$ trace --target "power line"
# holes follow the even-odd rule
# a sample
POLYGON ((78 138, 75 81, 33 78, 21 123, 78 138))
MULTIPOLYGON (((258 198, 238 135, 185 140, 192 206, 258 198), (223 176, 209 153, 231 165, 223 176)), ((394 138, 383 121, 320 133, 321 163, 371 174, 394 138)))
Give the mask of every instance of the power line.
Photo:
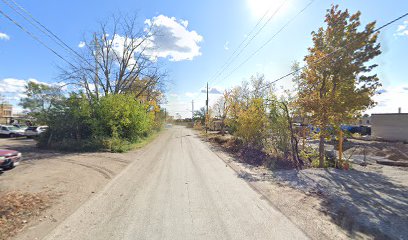
MULTIPOLYGON (((251 38, 249 34, 248 37, 242 41, 240 45, 238 47, 226 62, 218 73, 212 78, 215 80, 233 63, 248 46, 252 41, 266 26, 273 18, 285 4, 288 0, 285 0, 273 13, 255 34, 254 34, 251 38), (245 45, 240 49, 241 45, 248 39, 249 39, 245 45), (240 50, 236 56, 234 58, 235 53, 239 50, 240 50)), ((272 9, 273 5, 271 5, 271 6, 266 12, 263 17, 262 17, 251 31, 250 34, 254 31, 261 22, 263 19, 269 12, 272 9)))
POLYGON ((13 10, 21 16, 32 25, 50 38, 56 43, 67 51, 73 53, 80 58, 85 61, 88 65, 92 66, 87 60, 76 51, 73 49, 60 38, 44 25, 38 20, 27 10, 20 5, 14 0, 2 0, 5 3, 13 10), (18 11, 10 2, 11 2, 21 10, 22 12, 18 11), (27 16, 23 15, 26 14, 27 16), (34 21, 35 23, 32 22, 34 21))
MULTIPOLYGON (((246 36, 241 42, 238 46, 239 47, 236 47, 234 51, 223 65, 221 66, 220 71, 221 71, 228 62, 232 59, 235 54, 241 47, 252 34, 263 20, 267 15, 270 11, 272 9, 273 5, 271 5, 269 9, 265 11, 264 15, 258 20, 256 24, 246 36)), ((218 71, 210 78, 212 79, 217 75, 219 71, 218 71)))
POLYGON ((315 0, 312 0, 302 9, 293 17, 282 26, 275 34, 256 50, 240 64, 235 68, 225 77, 220 80, 221 81, 216 82, 216 84, 228 78, 229 77, 237 70, 243 65, 246 63, 261 50, 267 45, 281 32, 291 23, 299 16, 308 8, 309 8, 314 1, 315 0))
POLYGON ((75 68, 72 64, 58 53, 53 49, 46 44, 40 39, 35 35, 26 29, 21 25, 5 13, 0 9, 0 14, 1 14, 27 34, 31 37, 37 41, 42 45, 53 53, 61 59, 63 60, 70 65, 75 68))
MULTIPOLYGON (((299 68, 280 77, 268 83, 262 88, 261 89, 268 87, 277 82, 298 72, 307 67, 307 65, 303 65, 305 66, 299 68)), ((356 40, 352 41, 341 47, 340 47, 333 51, 320 58, 319 58, 312 62, 312 64, 317 63, 338 52, 356 41, 358 39, 354 39, 356 40)), ((408 16, 408 12, 398 17, 375 29, 371 32, 371 34, 377 32, 378 32, 382 29, 403 18, 407 16, 408 16)))
MULTIPOLYGON (((50 36, 49 31, 45 31, 45 30, 37 26, 31 19, 32 19, 36 22, 41 26, 43 26, 43 25, 35 20, 30 13, 29 13, 23 8, 14 1, 12 0, 10 1, 14 3, 12 4, 9 4, 11 3, 7 0, 2 0, 5 4, 9 6, 12 10, 21 16, 28 22, 33 26, 52 39, 52 36, 50 36), (29 16, 29 18, 15 8, 15 6, 22 10, 29 16), (14 7, 13 5, 13 4, 15 5, 14 7)), ((63 48, 67 50, 66 46, 65 46, 59 42, 55 42, 63 48)), ((45 26, 44 28, 46 29, 45 26)))

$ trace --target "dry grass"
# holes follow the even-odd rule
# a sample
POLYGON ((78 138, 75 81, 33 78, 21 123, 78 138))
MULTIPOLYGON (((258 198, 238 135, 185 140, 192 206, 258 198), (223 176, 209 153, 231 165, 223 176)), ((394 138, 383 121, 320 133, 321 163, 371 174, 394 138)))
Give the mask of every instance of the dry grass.
POLYGON ((284 158, 273 156, 273 154, 269 153, 264 150, 255 149, 248 146, 245 146, 241 140, 235 137, 228 135, 223 136, 218 133, 209 133, 207 134, 202 134, 201 136, 206 138, 208 141, 221 147, 225 150, 232 154, 240 161, 247 164, 254 166, 264 166, 268 168, 279 169, 292 169, 297 168, 293 161, 284 158))
POLYGON ((5 193, 0 193, 0 239, 8 239, 14 235, 27 224, 30 219, 35 216, 39 216, 40 212, 49 207, 51 200, 50 195, 43 193, 32 193, 10 192, 5 193))

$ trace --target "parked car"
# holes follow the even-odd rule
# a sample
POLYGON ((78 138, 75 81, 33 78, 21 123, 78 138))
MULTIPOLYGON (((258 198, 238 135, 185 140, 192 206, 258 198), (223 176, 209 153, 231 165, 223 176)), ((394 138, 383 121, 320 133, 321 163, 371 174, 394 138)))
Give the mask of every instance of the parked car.
POLYGON ((0 128, 0 135, 5 135, 9 137, 13 137, 22 136, 24 135, 24 130, 14 126, 8 125, 1 125, 0 128))
POLYGON ((29 127, 26 125, 14 124, 13 126, 17 127, 23 130, 25 130, 29 127))
POLYGON ((48 126, 32 126, 28 127, 24 132, 24 135, 28 137, 34 137, 39 135, 47 130, 48 126))
POLYGON ((22 154, 20 152, 13 150, 0 149, 0 169, 6 170, 11 169, 15 166, 18 165, 21 159, 22 154))

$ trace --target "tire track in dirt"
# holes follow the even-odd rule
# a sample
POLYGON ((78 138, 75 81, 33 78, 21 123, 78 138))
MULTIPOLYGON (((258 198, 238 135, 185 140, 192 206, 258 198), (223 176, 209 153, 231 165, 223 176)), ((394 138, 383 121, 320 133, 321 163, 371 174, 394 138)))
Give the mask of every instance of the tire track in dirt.
POLYGON ((97 172, 104 176, 104 178, 108 179, 112 179, 112 178, 115 174, 114 172, 108 169, 101 166, 94 165, 90 164, 81 163, 75 160, 69 159, 59 159, 59 161, 65 162, 82 166, 88 168, 97 172))

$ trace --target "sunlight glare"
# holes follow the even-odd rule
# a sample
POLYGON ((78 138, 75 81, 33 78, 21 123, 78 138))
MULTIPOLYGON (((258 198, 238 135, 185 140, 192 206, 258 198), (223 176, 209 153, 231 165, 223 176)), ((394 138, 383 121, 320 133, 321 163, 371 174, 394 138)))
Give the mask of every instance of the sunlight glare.
MULTIPOLYGON (((268 16, 270 15, 286 1, 287 0, 246 0, 249 6, 251 13, 253 16, 258 18, 262 17, 269 8, 271 8, 271 9, 268 14, 268 16)), ((285 11, 287 8, 289 3, 287 2, 286 2, 280 11, 281 12, 285 11)))

